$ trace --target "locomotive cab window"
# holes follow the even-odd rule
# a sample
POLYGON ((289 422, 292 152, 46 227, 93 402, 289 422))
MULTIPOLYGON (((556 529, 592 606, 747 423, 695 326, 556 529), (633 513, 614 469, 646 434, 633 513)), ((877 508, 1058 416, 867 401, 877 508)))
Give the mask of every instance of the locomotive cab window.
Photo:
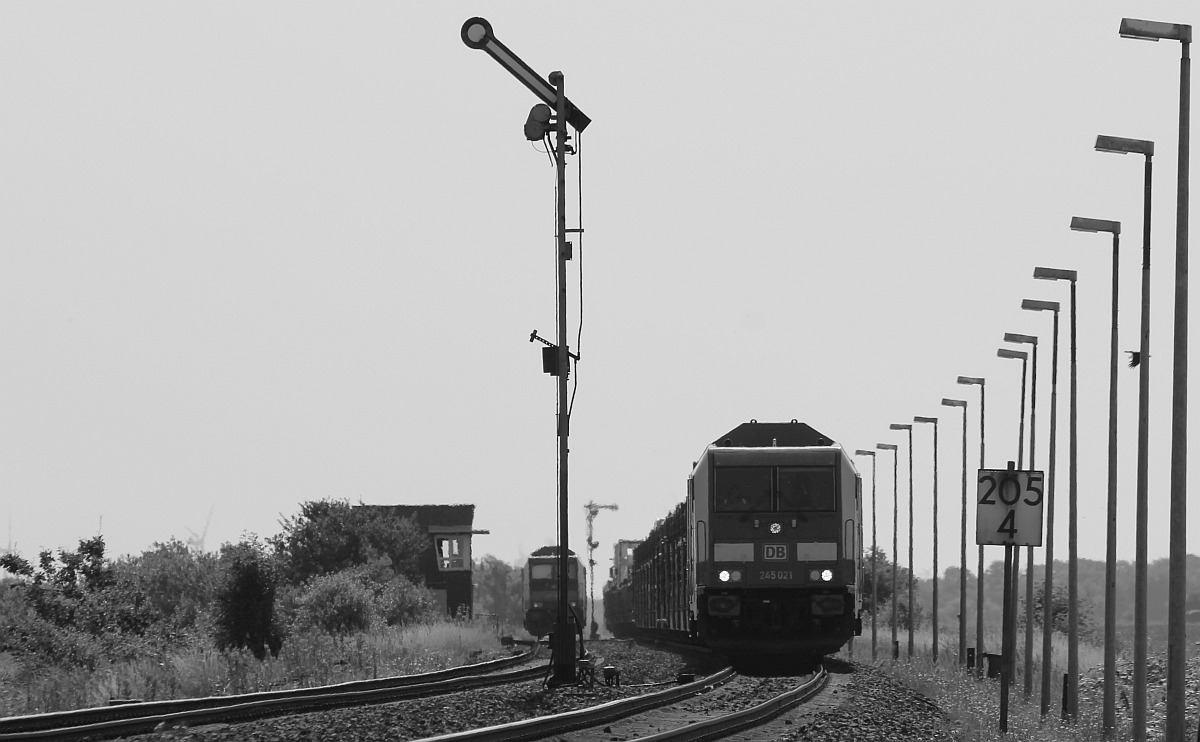
POLYGON ((772 503, 772 469, 768 467, 718 467, 714 469, 715 487, 715 509, 720 512, 770 512, 772 503))
POLYGON ((554 570, 550 564, 535 564, 530 566, 530 578, 536 580, 543 580, 552 579, 554 576, 554 570))
POLYGON ((778 470, 779 496, 778 510, 783 511, 836 511, 836 483, 834 470, 830 468, 781 468, 778 470))

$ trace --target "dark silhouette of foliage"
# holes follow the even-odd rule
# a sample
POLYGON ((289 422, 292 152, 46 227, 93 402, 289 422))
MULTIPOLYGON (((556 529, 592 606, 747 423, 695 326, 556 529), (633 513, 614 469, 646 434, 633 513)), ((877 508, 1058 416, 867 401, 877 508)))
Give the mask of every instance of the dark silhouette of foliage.
POLYGON ((299 585, 315 576, 338 572, 387 557, 395 572, 414 580, 420 580, 418 561, 421 551, 429 547, 427 535, 414 519, 389 516, 354 507, 345 501, 323 500, 302 503, 300 514, 281 521, 282 532, 271 540, 281 559, 281 567, 288 582, 299 585))
POLYGON ((275 622, 275 595, 279 580, 277 566, 256 538, 236 544, 222 546, 220 559, 223 573, 215 595, 214 642, 219 649, 248 648, 257 659, 264 660, 268 648, 274 657, 282 646, 283 633, 275 622))
POLYGON ((476 562, 474 568, 476 584, 474 595, 477 603, 477 613, 496 615, 499 624, 515 627, 523 626, 522 576, 520 569, 489 554, 476 562))

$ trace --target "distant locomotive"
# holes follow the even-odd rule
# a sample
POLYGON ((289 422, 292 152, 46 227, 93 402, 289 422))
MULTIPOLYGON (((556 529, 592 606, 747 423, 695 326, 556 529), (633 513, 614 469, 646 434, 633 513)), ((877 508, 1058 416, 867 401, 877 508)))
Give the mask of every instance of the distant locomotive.
MULTIPOLYGON (((528 633, 539 639, 550 633, 556 620, 558 604, 559 572, 558 546, 547 546, 538 549, 530 556, 523 570, 523 597, 525 612, 524 627, 528 633)), ((585 571, 575 553, 568 548, 568 600, 575 623, 574 631, 578 631, 586 608, 586 599, 583 592, 585 571)))
POLYGON ((688 479, 688 498, 656 525, 644 541, 619 544, 617 558, 633 562, 615 570, 604 591, 606 625, 615 636, 666 635, 698 641, 728 657, 749 660, 771 657, 805 659, 835 652, 851 637, 861 633, 861 479, 846 451, 806 424, 749 422, 734 429, 707 447, 688 479))

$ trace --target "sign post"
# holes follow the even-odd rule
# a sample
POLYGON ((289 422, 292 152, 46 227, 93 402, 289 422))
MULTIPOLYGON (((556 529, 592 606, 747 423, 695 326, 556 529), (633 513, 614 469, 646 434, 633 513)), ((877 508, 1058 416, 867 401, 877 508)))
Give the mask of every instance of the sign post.
POLYGON ((1005 547, 1004 603, 1000 716, 1000 732, 1007 732, 1008 699, 1012 670, 1012 630, 1015 620, 1011 603, 1012 558, 1014 546, 1042 546, 1044 486, 1044 473, 1037 470, 1016 470, 1010 461, 1007 469, 979 469, 977 480, 977 541, 979 545, 1001 545, 1005 547))

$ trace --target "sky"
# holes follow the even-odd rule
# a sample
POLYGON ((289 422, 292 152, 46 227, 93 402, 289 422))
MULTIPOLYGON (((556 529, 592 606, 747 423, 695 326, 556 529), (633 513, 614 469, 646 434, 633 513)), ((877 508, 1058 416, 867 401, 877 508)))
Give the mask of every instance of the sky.
MULTIPOLYGON (((901 561, 906 562, 908 437, 888 425, 937 415, 940 565, 958 561, 963 414, 940 399, 966 398, 971 488, 979 454, 978 388, 956 385, 958 375, 986 377, 986 465, 999 469, 1018 456, 1021 364, 995 356, 1006 332, 1039 335, 1035 465, 1048 469, 1052 315, 1020 310, 1022 298, 1061 301, 1056 556, 1066 557, 1068 285, 1031 279, 1035 265, 1078 270, 1079 556, 1104 560, 1112 244, 1107 235, 1070 232, 1072 215, 1120 221, 1119 349, 1138 348, 1143 158, 1094 152, 1096 134, 1154 140, 1148 556, 1168 556, 1170 422, 1180 45, 1120 39, 1122 16, 1196 24, 1195 3, 671 3, 541 4, 241 2, 0 4, 0 539, 27 557, 102 533, 112 555, 137 554, 155 542, 201 538, 208 550, 253 534, 269 538, 303 502, 328 498, 375 504, 475 504, 475 552, 514 562, 556 538, 556 388, 529 333, 556 340, 555 170, 543 147, 521 133, 534 96, 494 60, 460 40, 462 22, 482 14, 498 38, 542 76, 562 70, 567 97, 592 119, 568 161, 567 226, 577 229, 567 299, 571 350, 579 353, 569 440, 570 545, 584 545, 585 502, 617 505, 596 518, 598 595, 616 539, 638 539, 683 499, 691 466, 709 443, 744 421, 804 421, 851 450, 900 443, 901 561)), ((1118 559, 1133 560, 1138 378, 1122 361, 1119 377, 1118 559)), ((913 431, 914 571, 932 572, 933 426, 913 431)), ((890 453, 878 457, 878 542, 890 544, 892 483, 890 453)), ((1188 509, 1189 552, 1200 553, 1200 506, 1188 509)), ((868 517, 872 506, 871 460, 858 456, 868 517)), ((1200 486, 1200 447, 1192 445, 1190 490, 1200 486)))

